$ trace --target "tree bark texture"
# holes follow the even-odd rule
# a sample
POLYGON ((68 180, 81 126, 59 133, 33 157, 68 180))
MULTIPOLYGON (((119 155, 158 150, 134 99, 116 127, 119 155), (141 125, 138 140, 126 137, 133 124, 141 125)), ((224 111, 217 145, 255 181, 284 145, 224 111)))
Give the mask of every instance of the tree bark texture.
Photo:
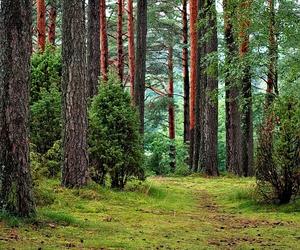
POLYGON ((49 17, 48 34, 48 40, 50 44, 55 45, 56 33, 56 27, 57 9, 57 4, 56 0, 51 0, 50 3, 49 17))
POLYGON ((85 12, 84 8, 85 2, 77 0, 62 0, 62 60, 63 64, 62 83, 63 107, 63 161, 62 184, 67 187, 81 187, 87 184, 88 176, 88 163, 87 140, 87 119, 86 76, 85 39, 85 12))
POLYGON ((99 0, 100 2, 100 39, 101 47, 100 45, 101 57, 101 76, 104 81, 107 81, 108 67, 108 56, 109 58, 108 51, 108 45, 107 30, 106 11, 106 0, 99 0))
POLYGON ((210 32, 207 36, 206 51, 206 56, 210 56, 214 59, 210 59, 206 64, 206 78, 207 76, 204 98, 205 111, 204 112, 203 144, 204 148, 204 172, 208 175, 212 176, 216 176, 219 174, 218 169, 218 58, 216 54, 218 51, 217 24, 217 16, 216 9, 215 0, 206 0, 206 5, 205 7, 207 24, 210 32))
POLYGON ((32 193, 32 182, 30 170, 29 157, 28 121, 29 101, 30 67, 30 58, 32 50, 32 1, 28 0, 2 0, 0 7, 0 167, 0 207, 19 216, 27 217, 35 213, 35 206, 32 193))
POLYGON ((204 169, 204 158, 205 154, 204 149, 204 134, 205 96, 205 91, 207 84, 207 76, 204 62, 206 55, 206 50, 207 42, 205 38, 206 29, 207 29, 205 13, 205 0, 198 0, 198 9, 197 36, 198 40, 197 45, 197 58, 196 81, 195 109, 195 118, 194 141, 194 145, 193 168, 194 172, 196 172, 204 169))
POLYGON ((254 150, 253 137, 253 122, 252 99, 252 94, 250 66, 247 60, 247 56, 249 53, 249 33, 250 19, 249 21, 250 2, 249 0, 245 0, 240 4, 239 19, 240 28, 239 33, 239 54, 241 62, 242 80, 242 99, 243 97, 242 106, 242 114, 241 118, 242 126, 242 160, 243 174, 246 176, 253 176, 254 172, 253 165, 253 154, 254 150))
POLYGON ((189 64, 188 59, 189 61, 188 42, 188 25, 187 4, 187 0, 183 0, 182 3, 182 22, 183 26, 182 28, 183 44, 182 59, 183 73, 184 95, 184 142, 187 143, 190 139, 189 134, 190 130, 189 123, 190 118, 189 113, 189 106, 190 92, 189 87, 190 89, 189 72, 189 64))
POLYGON ((145 87, 146 66, 147 36, 147 0, 137 0, 137 22, 136 47, 135 68, 136 66, 135 73, 134 100, 134 102, 138 109, 140 120, 140 131, 142 135, 144 132, 144 109, 145 87))
POLYGON ((128 11, 128 23, 127 21, 128 29, 128 49, 129 65, 130 85, 130 93, 133 100, 134 97, 134 87, 135 67, 135 51, 134 32, 134 23, 133 4, 133 0, 128 0, 128 7, 127 5, 128 11))
POLYGON ((45 49, 46 41, 46 7, 45 0, 37 0, 37 23, 38 41, 38 48, 42 53, 45 49))
POLYGON ((194 149, 195 117, 195 103, 196 99, 195 95, 196 95, 197 73, 197 46, 198 41, 197 36, 197 27, 198 5, 198 0, 191 0, 190 3, 190 101, 189 105, 190 105, 189 109, 190 121, 190 168, 193 169, 194 167, 194 162, 193 164, 194 156, 194 149))
POLYGON ((233 20, 235 8, 234 7, 231 0, 223 0, 224 16, 224 22, 225 30, 224 34, 226 45, 226 64, 232 66, 228 68, 226 73, 225 71, 226 105, 226 167, 228 172, 238 175, 243 175, 242 167, 241 136, 242 136, 241 127, 241 120, 239 108, 239 97, 240 93, 237 78, 232 71, 228 69, 234 67, 235 62, 238 55, 238 50, 234 36, 233 20))
POLYGON ((99 13, 100 8, 100 4, 99 0, 89 0, 88 5, 88 24, 87 22, 88 27, 87 32, 87 85, 88 97, 90 98, 96 95, 99 81, 100 71, 100 11, 99 13))
POLYGON ((174 74, 173 69, 174 71, 173 60, 173 48, 171 45, 168 50, 168 74, 169 78, 168 91, 169 102, 168 111, 169 129, 170 149, 169 153, 170 157, 170 168, 172 172, 174 172, 176 167, 176 157, 175 136, 175 117, 174 96, 174 74))
POLYGON ((118 56, 118 73, 121 83, 123 82, 124 68, 124 60, 123 41, 123 14, 124 4, 124 0, 118 0, 118 14, 117 33, 117 38, 118 56))
POLYGON ((266 105, 269 106, 272 102, 274 98, 274 95, 278 95, 278 45, 276 31, 276 22, 275 18, 276 14, 275 9, 275 5, 274 0, 268 0, 269 16, 269 48, 269 60, 267 80, 267 100, 266 105))

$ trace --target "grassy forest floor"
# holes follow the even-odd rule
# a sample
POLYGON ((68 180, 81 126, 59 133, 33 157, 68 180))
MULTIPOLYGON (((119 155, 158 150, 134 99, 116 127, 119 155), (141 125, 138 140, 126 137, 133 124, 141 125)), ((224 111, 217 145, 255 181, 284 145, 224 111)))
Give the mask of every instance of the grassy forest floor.
POLYGON ((93 184, 82 190, 68 190, 61 188, 58 180, 45 180, 38 186, 39 194, 38 200, 39 204, 37 217, 33 220, 22 221, 2 214, 0 218, 0 249, 149 249, 300 249, 300 202, 280 207, 268 205, 258 205, 253 199, 254 180, 223 177, 215 179, 207 179, 199 177, 173 178, 157 178, 148 179, 146 183, 141 184, 137 182, 129 183, 125 191, 121 192, 102 188, 93 184))

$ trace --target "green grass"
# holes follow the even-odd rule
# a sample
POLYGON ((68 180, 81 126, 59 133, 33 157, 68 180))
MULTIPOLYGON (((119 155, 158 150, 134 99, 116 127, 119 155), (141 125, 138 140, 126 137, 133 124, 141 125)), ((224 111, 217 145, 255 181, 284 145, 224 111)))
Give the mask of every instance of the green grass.
POLYGON ((134 182, 129 183, 125 191, 115 191, 92 184, 85 188, 78 190, 71 190, 62 188, 57 180, 43 180, 37 188, 38 200, 38 213, 36 218, 32 220, 22 220, 4 213, 0 214, 0 249, 93 249, 298 249, 300 237, 300 224, 299 201, 281 207, 256 203, 255 184, 254 179, 220 177, 213 180, 195 176, 182 178, 150 178, 146 183, 134 182))

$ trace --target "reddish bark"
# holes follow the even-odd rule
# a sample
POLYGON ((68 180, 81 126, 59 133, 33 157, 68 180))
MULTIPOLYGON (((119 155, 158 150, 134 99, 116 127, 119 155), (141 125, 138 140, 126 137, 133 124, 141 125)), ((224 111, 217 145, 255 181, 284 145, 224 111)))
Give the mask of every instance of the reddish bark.
POLYGON ((101 74, 104 81, 108 80, 107 79, 108 67, 108 50, 107 31, 106 11, 106 0, 100 0, 100 37, 101 65, 101 74))
POLYGON ((176 166, 176 150, 174 142, 175 138, 175 119, 174 98, 174 86, 173 65, 173 47, 171 46, 169 47, 168 64, 168 69, 169 81, 168 90, 169 104, 168 108, 169 122, 169 129, 170 149, 170 167, 172 171, 174 171, 176 166))
POLYGON ((129 65, 130 85, 130 92, 132 99, 134 95, 134 89, 135 69, 135 54, 134 31, 134 26, 133 7, 133 0, 128 0, 128 47, 129 65))
POLYGON ((182 60, 183 74, 184 94, 184 142, 190 141, 189 140, 189 97, 190 93, 189 88, 190 88, 189 77, 189 69, 188 58, 189 60, 188 51, 188 27, 187 6, 187 0, 183 0, 182 3, 182 9, 183 7, 182 14, 182 22, 183 26, 182 29, 183 43, 182 60))
POLYGON ((124 68, 124 64, 123 45, 123 10, 124 4, 123 0, 118 0, 118 16, 117 33, 117 37, 118 55, 118 74, 121 82, 123 82, 124 68))
POLYGON ((49 18, 49 25, 48 36, 48 40, 50 44, 55 45, 56 31, 56 19, 57 15, 56 2, 55 0, 52 0, 50 5, 49 18))
POLYGON ((45 49, 46 39, 46 9, 45 0, 37 0, 37 22, 38 40, 38 48, 42 53, 45 49))
POLYGON ((189 155, 190 167, 192 170, 193 166, 194 152, 194 144, 195 122, 195 117, 196 119, 195 112, 196 96, 197 74, 197 64, 198 66, 197 60, 198 46, 198 42, 197 35, 198 37, 197 27, 198 5, 198 0, 191 0, 190 3, 190 101, 189 105, 190 127, 190 150, 189 155))
POLYGON ((190 37, 191 41, 190 58, 190 131, 194 129, 195 125, 195 95, 196 91, 197 73, 197 25, 198 5, 198 1, 196 0, 191 0, 190 3, 190 37))

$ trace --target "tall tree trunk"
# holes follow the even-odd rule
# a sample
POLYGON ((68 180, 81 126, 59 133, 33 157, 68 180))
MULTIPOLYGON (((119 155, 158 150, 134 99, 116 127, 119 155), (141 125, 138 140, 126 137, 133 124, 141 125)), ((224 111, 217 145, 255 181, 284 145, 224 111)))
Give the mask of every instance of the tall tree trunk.
POLYGON ((198 0, 191 0, 190 3, 190 59, 190 102, 189 104, 190 125, 190 168, 192 169, 196 168, 195 167, 193 163, 194 157, 194 147, 195 113, 196 88, 197 80, 197 41, 198 43, 197 36, 197 26, 198 4, 198 0))
POLYGON ((136 49, 136 54, 135 61, 136 59, 135 67, 136 65, 135 75, 134 98, 134 103, 138 108, 140 119, 140 131, 142 135, 144 132, 144 109, 145 87, 146 64, 147 36, 147 0, 137 0, 137 26, 136 49))
POLYGON ((190 92, 189 87, 190 89, 189 76, 189 66, 188 59, 189 61, 188 48, 188 27, 187 6, 187 0, 183 0, 182 3, 182 20, 183 28, 182 26, 183 42, 182 60, 183 72, 184 96, 184 142, 187 143, 190 139, 189 134, 190 130, 189 125, 189 100, 190 92))
POLYGON ((253 122, 252 99, 252 90, 251 83, 250 66, 248 61, 247 56, 249 52, 249 33, 250 19, 249 21, 250 1, 248 0, 244 0, 240 5, 240 10, 239 25, 240 23, 239 39, 240 43, 239 48, 239 54, 241 62, 242 78, 242 97, 243 99, 241 123, 242 121, 242 160, 243 174, 246 176, 251 176, 254 174, 253 163, 253 153, 254 149, 253 140, 253 122))
POLYGON ((260 176, 262 171, 265 171, 265 169, 270 169, 273 164, 272 150, 273 148, 273 134, 275 122, 274 114, 270 112, 275 96, 278 95, 278 75, 277 71, 278 55, 278 44, 276 34, 276 23, 275 16, 276 16, 274 0, 268 0, 269 16, 269 44, 268 52, 269 56, 268 60, 269 60, 267 79, 267 90, 265 103, 264 118, 259 136, 258 154, 259 160, 259 164, 256 175, 260 176))
POLYGON ((107 30, 106 11, 106 0, 99 0, 100 2, 100 39, 101 47, 100 45, 101 51, 101 75, 103 80, 105 81, 107 80, 108 68, 108 45, 107 30))
POLYGON ((89 0, 88 5, 88 14, 87 45, 87 85, 88 97, 90 98, 97 94, 98 83, 100 74, 100 11, 99 13, 100 4, 99 0, 89 0))
POLYGON ((124 4, 123 0, 118 0, 118 14, 117 33, 117 37, 118 55, 118 73, 121 83, 123 82, 124 68, 124 63, 123 44, 123 12, 124 4))
POLYGON ((0 208, 24 217, 35 214, 35 206, 32 193, 32 182, 30 170, 29 157, 28 122, 29 98, 30 70, 30 58, 32 50, 32 0, 2 0, 0 7, 0 107, 0 164, 1 168, 0 177, 0 208))
POLYGON ((267 95, 266 106, 268 107, 272 103, 274 98, 274 94, 278 96, 278 65, 277 67, 278 61, 278 45, 276 33, 276 24, 275 15, 276 17, 275 9, 275 5, 274 0, 268 0, 269 14, 269 60, 267 80, 267 95))
POLYGON ((64 155, 62 177, 62 184, 67 187, 81 187, 87 184, 88 176, 88 163, 87 140, 87 111, 86 88, 86 67, 85 48, 85 19, 84 0, 80 1, 76 0, 62 0, 62 60, 63 64, 62 81, 63 105, 63 147, 64 155))
POLYGON ((175 136, 175 117, 174 96, 174 83, 173 62, 173 48, 171 45, 168 50, 168 71, 169 81, 168 90, 169 104, 168 108, 169 122, 169 129, 170 149, 170 153, 169 151, 170 159, 170 168, 172 172, 174 172, 176 167, 176 157, 175 136))
POLYGON ((134 23, 133 4, 133 0, 128 0, 128 24, 127 22, 128 28, 128 49, 129 65, 130 85, 130 93, 133 100, 134 97, 134 87, 135 67, 135 54, 134 31, 134 23))
POLYGON ((42 53, 45 49, 46 41, 46 7, 45 0, 37 0, 37 23, 38 41, 38 48, 42 53))
POLYGON ((207 12, 205 8, 206 4, 205 0, 198 0, 198 18, 199 16, 197 27, 198 27, 197 60, 197 79, 195 103, 195 120, 194 145, 194 157, 193 161, 194 171, 204 170, 205 164, 204 160, 205 160, 204 134, 205 108, 206 105, 205 100, 205 94, 207 83, 207 77, 205 61, 206 55, 206 48, 207 44, 206 33, 208 28, 206 24, 207 20, 206 13, 207 12))
POLYGON ((216 176, 219 174, 218 169, 218 59, 216 54, 218 51, 217 24, 217 16, 216 9, 215 0, 206 0, 207 24, 210 29, 210 33, 207 38, 206 51, 206 56, 212 56, 213 60, 209 60, 206 64, 207 78, 207 85, 205 91, 205 107, 203 135, 204 137, 203 143, 204 147, 204 169, 205 173, 211 176, 216 176))
POLYGON ((51 0, 50 2, 49 19, 48 36, 48 40, 50 44, 55 45, 56 33, 56 27, 57 9, 57 4, 56 0, 51 0))
MULTIPOLYGON (((239 109, 239 100, 238 102, 239 94, 239 85, 236 80, 237 78, 232 71, 228 70, 225 73, 226 102, 226 163, 227 171, 234 174, 238 175, 242 175, 242 166, 241 162, 242 160, 241 149, 241 119, 239 109)), ((238 53, 238 49, 234 37, 233 21, 234 15, 234 9, 231 0, 223 0, 224 16, 225 35, 226 49, 226 60, 227 68, 233 68, 237 59, 238 53)))

